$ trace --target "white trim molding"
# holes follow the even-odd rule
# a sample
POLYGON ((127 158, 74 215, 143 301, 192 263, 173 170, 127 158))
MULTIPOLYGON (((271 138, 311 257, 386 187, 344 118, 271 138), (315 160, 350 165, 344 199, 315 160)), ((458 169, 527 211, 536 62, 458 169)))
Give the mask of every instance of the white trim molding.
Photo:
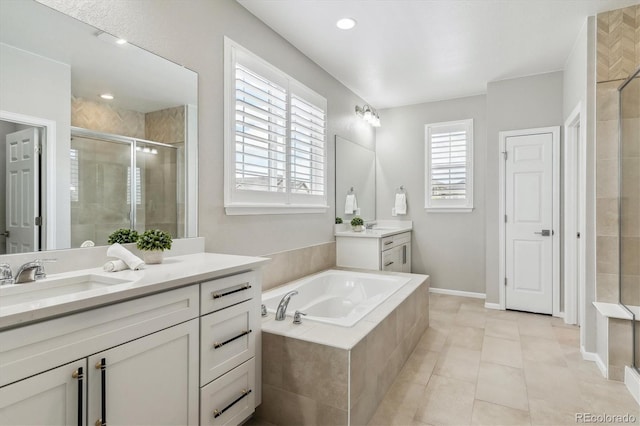
POLYGON ((472 298, 481 299, 486 299, 486 294, 484 293, 471 292, 456 290, 447 289, 430 287, 429 291, 433 293, 449 295, 456 296, 472 298))

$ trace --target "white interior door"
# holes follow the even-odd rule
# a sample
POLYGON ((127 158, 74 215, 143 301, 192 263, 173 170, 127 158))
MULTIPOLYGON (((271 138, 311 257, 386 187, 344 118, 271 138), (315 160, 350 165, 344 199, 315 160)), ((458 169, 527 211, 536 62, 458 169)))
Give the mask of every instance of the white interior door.
POLYGON ((30 128, 6 135, 6 231, 10 232, 6 240, 6 253, 13 253, 30 252, 39 250, 39 228, 35 223, 36 214, 39 210, 39 152, 38 128, 30 128))
POLYGON ((550 132, 513 135, 505 137, 506 162, 505 167, 505 275, 506 281, 505 308, 510 309, 549 314, 553 314, 554 250, 553 240, 559 236, 554 233, 554 175, 553 171, 554 133, 550 132))

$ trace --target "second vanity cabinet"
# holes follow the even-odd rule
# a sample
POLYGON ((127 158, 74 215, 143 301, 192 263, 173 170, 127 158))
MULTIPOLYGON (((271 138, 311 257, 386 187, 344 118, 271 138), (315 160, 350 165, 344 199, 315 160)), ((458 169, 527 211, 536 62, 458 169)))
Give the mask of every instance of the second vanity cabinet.
POLYGON ((410 231, 380 237, 373 235, 362 234, 351 236, 336 236, 336 244, 337 266, 376 270, 411 273, 411 231, 410 231))
POLYGON ((198 425, 238 424, 251 414, 260 400, 259 367, 259 318, 261 275, 253 270, 143 297, 7 330, 0 331, 0 425, 26 424, 69 425, 198 425))

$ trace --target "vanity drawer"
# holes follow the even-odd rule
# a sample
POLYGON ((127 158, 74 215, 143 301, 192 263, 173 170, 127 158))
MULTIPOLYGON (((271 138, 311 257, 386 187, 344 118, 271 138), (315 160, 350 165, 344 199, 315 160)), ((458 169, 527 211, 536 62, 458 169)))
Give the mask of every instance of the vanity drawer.
POLYGON ((201 309, 201 315, 220 310, 225 308, 252 298, 260 292, 258 278, 258 274, 254 271, 243 273, 210 281, 201 283, 201 293, 200 297, 201 309))
POLYGON ((381 238, 381 249, 382 251, 390 249, 411 241, 411 232, 406 232, 397 234, 381 238))
POLYGON ((256 391, 255 386, 255 360, 251 359, 200 389, 200 425, 237 425, 254 412, 256 391))
POLYGON ((207 383, 242 363, 255 356, 255 348, 256 334, 260 332, 260 326, 256 308, 253 300, 249 300, 220 311, 201 317, 200 328, 201 337, 200 342, 201 384, 207 383))

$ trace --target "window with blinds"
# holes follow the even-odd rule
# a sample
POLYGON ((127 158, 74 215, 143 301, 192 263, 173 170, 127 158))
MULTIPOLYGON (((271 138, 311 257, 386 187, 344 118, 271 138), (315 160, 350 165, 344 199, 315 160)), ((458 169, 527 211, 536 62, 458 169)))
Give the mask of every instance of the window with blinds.
POLYGON ((469 119, 460 121, 430 124, 425 126, 426 180, 425 208, 435 210, 465 210, 470 211, 473 207, 473 153, 473 121, 469 119))
POLYGON ((293 213, 316 212, 326 209, 326 150, 326 99, 228 39, 225 39, 226 66, 225 71, 225 206, 227 214, 293 213))

